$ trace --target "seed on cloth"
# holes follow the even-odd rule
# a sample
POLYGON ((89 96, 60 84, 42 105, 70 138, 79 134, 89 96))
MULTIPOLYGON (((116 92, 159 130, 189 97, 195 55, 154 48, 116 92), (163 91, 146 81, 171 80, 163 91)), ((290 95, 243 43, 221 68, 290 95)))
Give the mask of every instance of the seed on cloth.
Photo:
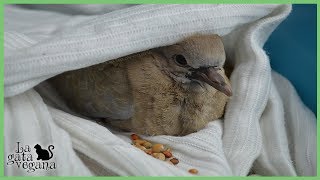
POLYGON ((172 153, 170 151, 166 150, 166 151, 161 152, 165 155, 166 158, 171 158, 172 157, 172 153))
POLYGON ((143 151, 148 150, 143 146, 139 145, 135 145, 135 146, 143 151))
POLYGON ((163 144, 154 144, 152 147, 152 151, 155 153, 159 153, 164 151, 165 149, 163 144))
POLYGON ((143 143, 142 146, 143 146, 148 149, 152 147, 152 144, 149 142, 147 141, 143 143))
POLYGON ((146 140, 138 139, 134 140, 133 139, 133 144, 136 145, 141 145, 146 142, 146 140))
POLYGON ((135 134, 131 134, 132 145, 133 145, 143 151, 147 154, 152 156, 157 159, 164 161, 172 165, 177 165, 179 162, 179 160, 173 156, 171 149, 162 144, 158 143, 153 143, 148 141, 141 138, 137 135, 135 134))
POLYGON ((147 154, 152 155, 152 150, 150 149, 146 149, 145 152, 147 154))
POLYGON ((189 169, 189 171, 188 172, 192 174, 198 174, 198 170, 196 169, 189 169))
POLYGON ((169 160, 175 165, 179 163, 179 160, 177 158, 173 158, 169 160))
POLYGON ((131 140, 136 140, 141 138, 136 134, 131 134, 131 140))
POLYGON ((170 163, 168 164, 174 165, 170 160, 166 160, 165 162, 170 163))
POLYGON ((165 159, 166 159, 164 154, 162 153, 153 153, 152 156, 160 160, 165 161, 165 159))

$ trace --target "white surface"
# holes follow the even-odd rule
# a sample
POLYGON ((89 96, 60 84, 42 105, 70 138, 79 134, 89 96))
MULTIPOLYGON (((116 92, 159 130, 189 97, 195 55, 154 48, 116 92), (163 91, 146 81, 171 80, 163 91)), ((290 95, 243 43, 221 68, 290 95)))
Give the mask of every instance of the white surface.
POLYGON ((147 175, 160 176, 191 175, 186 171, 190 168, 199 169, 199 175, 236 176, 246 176, 252 167, 255 173, 262 175, 316 175, 316 119, 312 112, 304 106, 289 82, 279 75, 271 72, 269 60, 262 47, 269 35, 291 11, 291 5, 140 5, 118 10, 116 7, 97 8, 93 11, 84 11, 86 5, 72 8, 74 12, 106 13, 102 15, 91 16, 85 15, 72 16, 56 12, 48 12, 51 8, 40 11, 36 10, 26 10, 6 5, 5 11, 5 157, 12 151, 17 141, 32 144, 55 144, 55 161, 58 165, 56 171, 39 171, 28 173, 22 169, 15 169, 5 165, 5 175, 104 175, 143 176, 147 175), (110 131, 106 128, 92 122, 53 108, 43 103, 42 98, 31 88, 48 78, 62 72, 87 66, 155 47, 172 44, 195 32, 204 33, 217 33, 224 37, 224 41, 229 58, 235 62, 235 69, 231 77, 231 81, 234 94, 226 109, 225 119, 212 122, 205 129, 184 137, 160 136, 145 138, 171 146, 180 163, 175 167, 164 163, 146 155, 129 144, 129 135, 110 131), (78 159, 81 153, 82 161, 78 159), (108 9, 114 11, 107 13, 108 9))

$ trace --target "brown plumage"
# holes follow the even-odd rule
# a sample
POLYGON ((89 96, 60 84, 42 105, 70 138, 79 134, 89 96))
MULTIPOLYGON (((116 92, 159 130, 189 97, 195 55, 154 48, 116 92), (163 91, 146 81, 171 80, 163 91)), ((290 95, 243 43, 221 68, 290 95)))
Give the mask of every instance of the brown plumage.
POLYGON ((231 96, 231 89, 229 81, 224 72, 223 67, 225 60, 225 54, 222 42, 218 35, 196 35, 190 37, 179 43, 170 46, 160 47, 114 60, 77 70, 66 72, 49 80, 53 85, 57 91, 66 101, 69 107, 78 113, 92 118, 105 119, 108 124, 121 129, 147 135, 185 135, 199 130, 205 127, 208 122, 219 118, 223 115, 225 106, 229 96, 231 96))

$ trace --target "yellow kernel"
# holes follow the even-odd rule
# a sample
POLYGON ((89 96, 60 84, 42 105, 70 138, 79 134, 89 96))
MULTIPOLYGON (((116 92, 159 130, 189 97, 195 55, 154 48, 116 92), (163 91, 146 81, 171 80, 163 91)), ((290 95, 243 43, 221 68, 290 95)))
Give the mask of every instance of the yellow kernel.
POLYGON ((155 153, 159 153, 165 150, 164 146, 161 144, 154 144, 152 147, 152 151, 155 153))
POLYGON ((162 153, 153 153, 152 156, 160 160, 165 161, 165 155, 162 153))
POLYGON ((145 140, 137 139, 132 141, 134 142, 133 143, 136 145, 141 145, 146 142, 145 140))
POLYGON ((147 141, 142 144, 145 148, 147 148, 148 149, 152 147, 152 144, 149 142, 147 141))

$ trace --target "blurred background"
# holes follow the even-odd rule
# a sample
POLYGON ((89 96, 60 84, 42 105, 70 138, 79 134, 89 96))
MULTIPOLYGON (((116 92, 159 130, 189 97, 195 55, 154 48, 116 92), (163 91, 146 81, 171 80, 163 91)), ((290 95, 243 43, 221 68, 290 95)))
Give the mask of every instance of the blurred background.
POLYGON ((301 5, 294 5, 291 13, 286 20, 283 21, 271 35, 264 47, 270 59, 272 68, 279 73, 289 79, 296 89, 303 102, 316 114, 317 100, 316 74, 317 66, 317 62, 316 50, 317 44, 317 28, 316 24, 317 10, 317 6, 312 4, 305 5, 299 4, 301 5))

